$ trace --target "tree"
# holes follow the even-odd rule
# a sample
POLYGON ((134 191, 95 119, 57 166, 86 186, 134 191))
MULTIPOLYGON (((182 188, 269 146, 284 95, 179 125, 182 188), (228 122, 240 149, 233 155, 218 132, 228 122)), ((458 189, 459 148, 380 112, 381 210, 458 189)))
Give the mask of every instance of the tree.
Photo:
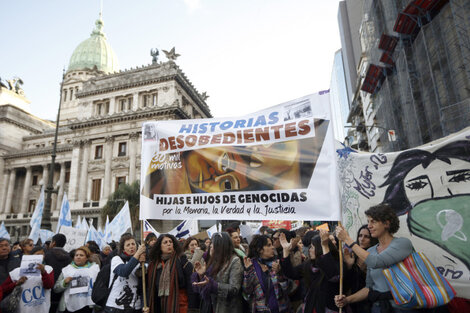
POLYGON ((140 192, 140 183, 138 180, 130 184, 120 184, 117 190, 109 196, 108 200, 103 208, 101 212, 101 217, 104 225, 106 220, 106 216, 109 216, 110 222, 114 218, 126 202, 127 200, 129 203, 129 207, 131 216, 131 220, 133 227, 133 231, 139 229, 139 214, 140 192))

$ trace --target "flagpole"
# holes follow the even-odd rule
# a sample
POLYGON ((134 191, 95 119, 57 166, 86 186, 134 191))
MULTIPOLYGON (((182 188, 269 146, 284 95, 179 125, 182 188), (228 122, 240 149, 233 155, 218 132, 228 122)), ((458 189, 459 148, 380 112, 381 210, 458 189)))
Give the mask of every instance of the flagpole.
MULTIPOLYGON (((342 242, 338 237, 339 263, 340 274, 339 287, 339 295, 343 295, 343 253, 342 242)), ((342 226, 342 222, 340 221, 338 221, 338 225, 341 226, 342 226)), ((339 308, 339 313, 342 313, 342 308, 339 308)))
MULTIPOLYGON (((145 261, 143 261, 142 263, 141 261, 142 273, 142 278, 143 294, 143 298, 144 306, 142 307, 146 308, 147 306, 146 287, 146 282, 145 265, 145 261)), ((142 219, 141 222, 141 240, 142 244, 145 244, 144 237, 144 223, 142 219)))

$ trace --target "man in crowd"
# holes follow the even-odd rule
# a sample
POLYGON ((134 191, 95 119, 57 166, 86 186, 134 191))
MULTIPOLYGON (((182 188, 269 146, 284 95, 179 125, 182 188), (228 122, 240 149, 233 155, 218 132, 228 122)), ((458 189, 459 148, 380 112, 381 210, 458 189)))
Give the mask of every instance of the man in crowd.
POLYGON ((21 257, 18 255, 12 255, 10 247, 10 241, 5 238, 0 238, 0 284, 4 282, 9 275, 9 272, 15 268, 20 266, 21 261, 21 257))

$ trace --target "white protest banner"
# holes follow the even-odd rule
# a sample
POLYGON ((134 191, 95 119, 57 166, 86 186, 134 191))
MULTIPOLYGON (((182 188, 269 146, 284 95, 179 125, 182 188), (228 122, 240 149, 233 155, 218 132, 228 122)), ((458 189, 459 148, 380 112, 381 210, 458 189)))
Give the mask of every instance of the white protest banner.
POLYGON ((332 126, 330 120, 329 92, 324 92, 300 98, 244 117, 191 120, 148 122, 143 124, 140 219, 200 219, 225 220, 229 219, 268 220, 340 220, 339 197, 332 126))
POLYGON ((42 264, 44 256, 42 255, 23 255, 21 260, 20 269, 20 275, 23 276, 41 276, 40 270, 37 267, 38 264, 42 264))
POLYGON ((84 229, 78 229, 74 227, 62 226, 61 227, 59 233, 61 233, 65 235, 67 240, 65 247, 64 245, 64 250, 69 251, 70 251, 84 245, 87 236, 88 230, 84 229))
POLYGON ((400 230, 396 235, 410 238, 417 252, 424 252, 441 273, 448 279, 460 297, 470 298, 470 147, 470 127, 458 133, 427 145, 399 152, 381 154, 357 153, 347 147, 337 147, 338 169, 340 176, 341 197, 343 212, 343 224, 348 230, 351 237, 355 239, 358 228, 368 222, 364 212, 370 207, 384 202, 389 203, 399 216, 400 222, 400 230))

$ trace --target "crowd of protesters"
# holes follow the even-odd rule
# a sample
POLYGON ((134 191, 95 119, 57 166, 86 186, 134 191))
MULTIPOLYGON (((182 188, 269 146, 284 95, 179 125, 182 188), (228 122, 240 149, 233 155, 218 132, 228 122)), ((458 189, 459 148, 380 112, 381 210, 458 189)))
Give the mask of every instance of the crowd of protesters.
POLYGON ((123 234, 119 243, 113 243, 100 249, 94 241, 72 251, 65 251, 66 237, 62 234, 56 234, 48 245, 38 246, 30 239, 11 245, 8 240, 0 238, 0 296, 2 313, 55 313, 59 312, 152 313, 198 312, 202 313, 291 312, 319 313, 344 312, 360 313, 409 312, 470 312, 470 302, 457 297, 446 306, 430 309, 405 309, 396 305, 381 270, 405 259, 414 250, 410 240, 394 236, 399 227, 398 218, 387 205, 378 205, 366 211, 368 223, 359 229, 357 236, 351 237, 343 227, 339 226, 332 232, 305 227, 292 231, 262 227, 249 243, 242 237, 236 224, 203 240, 192 237, 180 241, 171 234, 148 235, 142 245, 130 234, 123 234), (36 266, 37 276, 29 276, 22 273, 21 262, 24 255, 43 255, 43 263, 36 266), (101 306, 93 302, 92 292, 95 287, 108 297, 101 306), (343 253, 343 294, 340 294, 340 248, 343 253), (108 270, 108 281, 100 281, 101 271, 108 270), (12 312, 10 303, 16 296, 17 302, 12 312), (143 287, 142 273, 147 287, 143 287), (147 301, 144 307, 144 292, 147 301), (143 272, 142 263, 147 268, 143 272))

